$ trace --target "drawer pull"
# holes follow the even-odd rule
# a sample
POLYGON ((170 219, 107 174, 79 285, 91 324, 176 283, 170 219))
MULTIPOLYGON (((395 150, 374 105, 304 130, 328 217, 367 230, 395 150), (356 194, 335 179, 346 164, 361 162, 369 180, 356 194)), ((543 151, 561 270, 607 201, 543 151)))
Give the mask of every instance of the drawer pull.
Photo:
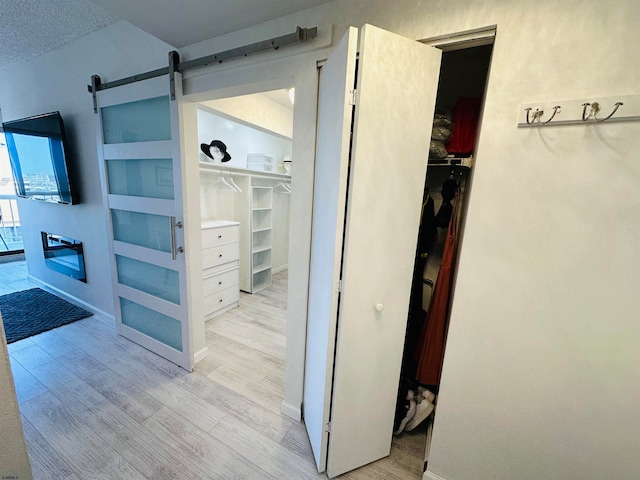
POLYGON ((224 256, 221 254, 219 254, 219 258, 222 258, 224 256))
POLYGON ((222 235, 218 235, 218 239, 221 239, 222 237, 222 235))
POLYGON ((221 281, 219 281, 219 285, 222 285, 223 282, 221 281))
POLYGON ((219 303, 222 303, 223 301, 222 297, 220 300, 219 298, 219 303))

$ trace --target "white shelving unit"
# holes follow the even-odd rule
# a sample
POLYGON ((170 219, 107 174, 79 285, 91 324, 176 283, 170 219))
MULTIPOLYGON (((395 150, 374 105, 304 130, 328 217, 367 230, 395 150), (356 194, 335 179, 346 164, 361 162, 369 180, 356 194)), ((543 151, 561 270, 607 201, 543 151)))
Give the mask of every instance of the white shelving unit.
POLYGON ((252 185, 251 190, 251 281, 250 293, 255 293, 265 288, 269 287, 272 283, 272 242, 273 202, 273 187, 252 185))

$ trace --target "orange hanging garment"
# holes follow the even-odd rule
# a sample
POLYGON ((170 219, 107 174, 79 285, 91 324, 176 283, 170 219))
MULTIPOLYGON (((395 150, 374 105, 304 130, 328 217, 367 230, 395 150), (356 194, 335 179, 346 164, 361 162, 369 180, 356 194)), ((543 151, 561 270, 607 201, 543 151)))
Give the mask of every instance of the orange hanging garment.
POLYGON ((435 287, 420 337, 416 353, 417 369, 416 378, 419 383, 426 385, 439 385, 442 368, 448 325, 449 302, 453 283, 453 267, 456 249, 459 191, 454 198, 453 209, 445 240, 441 263, 435 287))

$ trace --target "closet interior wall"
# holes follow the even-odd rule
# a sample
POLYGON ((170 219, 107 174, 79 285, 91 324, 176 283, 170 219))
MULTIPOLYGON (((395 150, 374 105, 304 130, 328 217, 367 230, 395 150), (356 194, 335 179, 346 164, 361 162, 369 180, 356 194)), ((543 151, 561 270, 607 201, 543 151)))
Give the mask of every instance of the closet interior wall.
MULTIPOLYGON (((493 45, 478 46, 443 53, 436 106, 436 111, 441 110, 453 113, 457 102, 461 97, 476 98, 483 102, 493 45)), ((425 190, 433 201, 434 213, 438 213, 443 203, 442 188, 445 181, 452 178, 458 185, 458 205, 456 218, 458 227, 453 268, 454 282, 456 261, 459 252, 472 182, 473 159, 474 150, 461 155, 455 154, 455 158, 437 159, 430 158, 425 179, 425 190)), ((428 251, 432 261, 417 262, 418 266, 424 264, 418 276, 422 279, 421 292, 421 302, 424 312, 428 311, 439 269, 443 243, 447 233, 447 228, 438 228, 438 239, 428 251)), ((415 388, 418 384, 415 380, 415 362, 404 359, 401 375, 398 412, 406 412, 401 407, 402 401, 406 399, 406 391, 402 390, 406 379, 415 388)), ((417 429, 400 434, 420 435, 425 445, 424 468, 426 469, 431 431, 435 414, 435 408, 417 429)), ((409 321, 407 331, 407 339, 405 356, 414 354, 408 350, 411 343, 409 336, 420 334, 413 330, 409 321)), ((437 393, 438 385, 430 385, 428 387, 437 393)), ((483 112, 481 102, 479 115, 483 112)), ((417 249, 417 257, 422 253, 417 249)), ((437 395, 432 402, 437 403, 437 395)), ((452 286, 450 297, 454 294, 452 286)))

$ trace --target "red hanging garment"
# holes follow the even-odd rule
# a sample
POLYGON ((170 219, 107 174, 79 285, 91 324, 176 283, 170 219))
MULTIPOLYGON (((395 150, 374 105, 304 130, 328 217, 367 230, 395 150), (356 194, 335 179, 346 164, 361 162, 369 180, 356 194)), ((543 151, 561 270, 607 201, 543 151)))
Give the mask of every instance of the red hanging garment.
POLYGON ((455 257, 457 234, 457 225, 459 193, 457 193, 453 203, 453 210, 449 224, 445 241, 440 268, 435 287, 420 337, 416 354, 417 367, 416 380, 425 385, 439 385, 442 368, 448 325, 449 300, 453 283, 453 266, 455 257))
POLYGON ((463 155, 472 153, 475 147, 475 142, 481 103, 481 99, 476 97, 460 97, 457 101, 453 111, 453 131, 450 139, 446 146, 448 154, 463 155))

